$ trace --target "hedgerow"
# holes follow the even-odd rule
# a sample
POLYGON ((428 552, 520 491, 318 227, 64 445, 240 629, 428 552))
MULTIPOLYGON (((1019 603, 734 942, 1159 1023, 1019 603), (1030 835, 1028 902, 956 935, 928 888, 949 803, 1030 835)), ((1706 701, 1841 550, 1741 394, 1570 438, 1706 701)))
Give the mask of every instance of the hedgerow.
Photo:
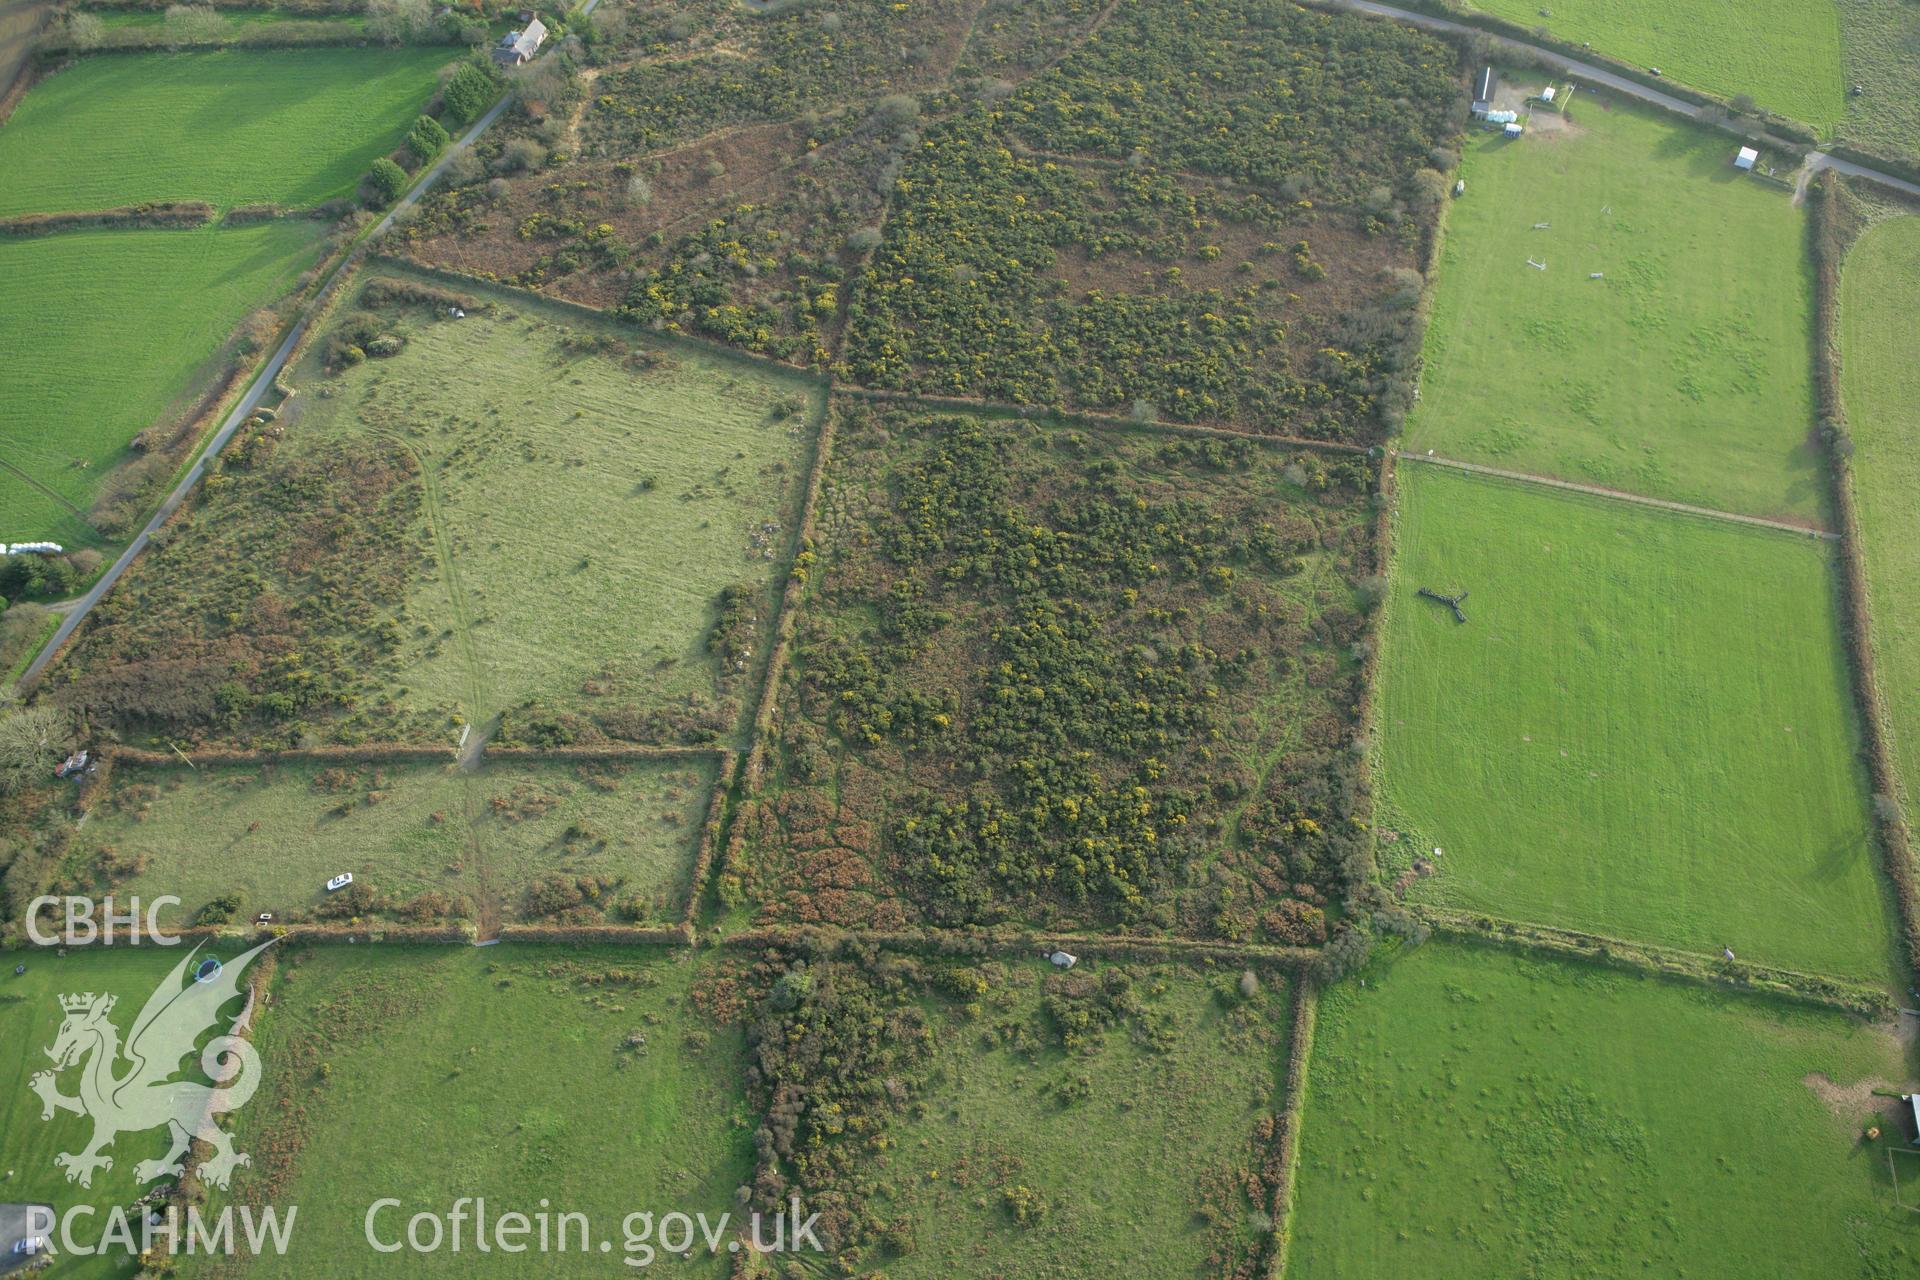
POLYGON ((1103 437, 962 418, 925 418, 846 407, 826 494, 793 656, 775 783, 752 809, 745 865, 731 869, 767 920, 974 925, 1012 918, 1175 930, 1208 937, 1313 941, 1318 912, 1364 872, 1366 810, 1351 736, 1360 697, 1357 657, 1369 625, 1353 583, 1370 570, 1367 462, 1287 455, 1246 441, 1103 437))

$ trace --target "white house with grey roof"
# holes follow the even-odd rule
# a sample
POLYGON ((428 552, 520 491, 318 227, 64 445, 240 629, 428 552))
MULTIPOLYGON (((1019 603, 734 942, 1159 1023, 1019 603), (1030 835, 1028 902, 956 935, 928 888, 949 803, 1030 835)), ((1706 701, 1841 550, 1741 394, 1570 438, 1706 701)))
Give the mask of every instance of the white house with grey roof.
POLYGON ((534 16, 523 29, 508 32, 494 49, 493 54, 495 61, 503 66, 518 66, 530 61, 537 53, 545 39, 547 32, 542 22, 534 16))

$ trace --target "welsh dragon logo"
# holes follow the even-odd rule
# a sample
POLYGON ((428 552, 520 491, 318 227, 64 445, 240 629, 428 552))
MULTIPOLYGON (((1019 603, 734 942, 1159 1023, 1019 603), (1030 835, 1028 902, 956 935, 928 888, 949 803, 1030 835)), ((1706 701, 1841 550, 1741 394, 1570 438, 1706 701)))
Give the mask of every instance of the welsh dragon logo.
POLYGON ((90 1187, 95 1169, 112 1169, 113 1160, 102 1152, 118 1135, 167 1127, 171 1145, 163 1159, 142 1161, 134 1167, 136 1180, 142 1184, 184 1172, 182 1158, 195 1138, 209 1144, 214 1153, 198 1167, 201 1179, 225 1189, 234 1169, 251 1161, 213 1119, 242 1107, 254 1094, 262 1068, 257 1051, 240 1035, 254 1015, 251 995, 226 1032, 213 1038, 200 1052, 200 1064, 212 1086, 173 1078, 204 1032, 218 1023, 222 1008, 241 995, 241 976, 269 941, 222 966, 210 957, 193 966, 198 946, 177 965, 147 1000, 123 1045, 111 1017, 117 997, 90 993, 61 996, 64 1019, 48 1054, 55 1068, 37 1073, 29 1083, 43 1101, 43 1121, 64 1110, 93 1120, 92 1139, 80 1153, 59 1153, 54 1159, 69 1181, 90 1187), (59 1075, 77 1066, 80 1072, 77 1097, 60 1093, 59 1075))

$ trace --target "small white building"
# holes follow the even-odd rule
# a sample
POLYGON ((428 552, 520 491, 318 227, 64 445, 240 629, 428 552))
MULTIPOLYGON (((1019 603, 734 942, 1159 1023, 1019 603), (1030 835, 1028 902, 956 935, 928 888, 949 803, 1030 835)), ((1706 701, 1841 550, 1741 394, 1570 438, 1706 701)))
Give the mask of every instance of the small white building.
POLYGON ((1745 171, 1752 171, 1758 159, 1758 151, 1751 147, 1742 147, 1738 152, 1734 161, 1734 168, 1745 171))
POLYGON ((518 66, 530 61, 539 50, 547 33, 543 23, 537 17, 529 20, 524 28, 509 32, 493 50, 494 60, 502 66, 518 66))

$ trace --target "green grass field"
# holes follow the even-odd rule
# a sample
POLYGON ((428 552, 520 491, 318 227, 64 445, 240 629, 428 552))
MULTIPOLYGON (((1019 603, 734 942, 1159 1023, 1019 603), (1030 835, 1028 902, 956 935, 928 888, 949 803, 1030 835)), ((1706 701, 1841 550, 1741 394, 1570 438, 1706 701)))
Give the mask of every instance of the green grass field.
POLYGON ((1533 0, 1472 0, 1472 7, 1533 29, 1543 27, 1560 40, 1591 43, 1594 52, 1645 67, 1659 67, 1665 77, 1726 98, 1745 93, 1762 106, 1829 132, 1847 110, 1842 51, 1842 21, 1834 0, 1689 0, 1679 4, 1658 0, 1557 0, 1545 9, 1533 0))
MULTIPOLYGON (((119 1001, 111 1017, 124 1038, 146 1000, 186 953, 186 948, 125 945, 77 952, 61 958, 40 949, 6 953, 0 984, 0 1153, 0 1201, 51 1204, 59 1213, 80 1205, 94 1206, 96 1217, 75 1219, 75 1239, 90 1246, 100 1240, 109 1208, 129 1204, 146 1188, 133 1180, 137 1162, 164 1156, 168 1143, 159 1129, 120 1135, 105 1152, 113 1158, 113 1168, 96 1172, 90 1189, 66 1181, 54 1155, 80 1152, 91 1138, 91 1122, 65 1111, 43 1121, 41 1099, 29 1089, 32 1076, 54 1065, 44 1051, 55 1043, 63 1018, 59 997, 88 991, 115 995, 119 1001), (24 977, 11 972, 21 962, 28 968, 24 977)), ((133 1259, 123 1255, 63 1259, 44 1274, 49 1280, 73 1280, 132 1275, 137 1269, 133 1259)), ((70 1068, 59 1076, 61 1092, 75 1094, 80 1071, 70 1068)), ((237 949, 228 947, 215 953, 230 957, 237 949)), ((127 1072, 126 1062, 115 1065, 117 1075, 127 1072)))
POLYGON ((1915 79, 1920 73, 1920 7, 1907 0, 1838 0, 1844 34, 1846 79, 1848 86, 1858 85, 1864 92, 1847 98, 1847 116, 1838 133, 1843 141, 1911 157, 1920 155, 1920 96, 1914 92, 1915 79))
POLYGON ((1417 891, 1450 906, 1715 954, 1728 945, 1745 959, 1877 981, 1887 973, 1890 937, 1834 604, 1830 543, 1408 464, 1400 470, 1399 556, 1385 630, 1382 677, 1384 822, 1408 834, 1382 851, 1396 863, 1440 846, 1439 872, 1417 891), (1415 592, 1469 590, 1466 626, 1415 592))
POLYGON ((0 539, 54 539, 73 547, 100 541, 83 519, 108 471, 127 454, 129 441, 187 393, 194 378, 248 313, 284 294, 317 254, 320 228, 305 222, 275 222, 228 230, 79 231, 55 236, 0 240, 0 350, 6 351, 6 376, 0 380, 0 539))
POLYGON ((538 949, 506 945, 490 949, 321 948, 283 955, 273 990, 275 1002, 256 1039, 267 1068, 261 1093, 232 1126, 254 1163, 235 1178, 232 1202, 301 1206, 293 1244, 285 1259, 197 1261, 184 1271, 189 1276, 545 1275, 648 1274, 726 1276, 727 1256, 687 1265, 663 1256, 655 1269, 627 1268, 623 1220, 630 1213, 705 1213, 711 1222, 737 1209, 733 1192, 752 1176, 752 1126, 740 1073, 745 1035, 694 1010, 687 996, 700 970, 694 952, 624 948, 538 949), (377 1254, 367 1243, 363 1221, 375 1199, 401 1200, 374 1220, 380 1239, 401 1239, 414 1212, 448 1213, 458 1197, 484 1197, 494 1218, 509 1211, 589 1214, 596 1253, 583 1259, 573 1231, 567 1255, 478 1254, 469 1233, 462 1252, 377 1254))
MULTIPOLYGON (((269 10, 223 10, 220 15, 229 26, 235 28, 266 27, 290 20, 304 23, 319 22, 348 26, 357 30, 365 26, 365 17, 360 14, 321 13, 293 15, 288 11, 269 10)), ((98 11, 97 15, 106 29, 157 27, 163 26, 167 18, 163 9, 98 11)))
POLYGON ((1540 130, 1517 142, 1470 133, 1461 170, 1467 191, 1452 203, 1427 344, 1421 400, 1408 422, 1408 448, 1736 511, 1819 519, 1825 498, 1812 429, 1810 269, 1802 245, 1803 221, 1786 192, 1735 174, 1729 139, 1615 103, 1612 110, 1575 95, 1572 131, 1555 136, 1540 130))
MULTIPOLYGON (((1232 1171, 1258 1165, 1253 1134, 1262 1117, 1275 1112, 1286 1066, 1289 1004, 1285 987, 1270 983, 1250 1004, 1230 1012, 1214 991, 1232 986, 1230 972, 1210 981, 1186 970, 1131 969, 1168 1049, 1156 1053, 1122 1030, 1111 1030, 1088 1052, 1045 1049, 1031 1055, 997 1044, 981 1027, 953 1029, 931 1071, 922 1117, 896 1126, 896 1151, 881 1175, 894 1194, 882 1201, 881 1215, 910 1223, 913 1247, 904 1257, 875 1260, 893 1280, 1017 1274, 1030 1280, 1122 1274, 1167 1278, 1225 1274, 1208 1256, 1230 1236, 1235 1257, 1244 1257, 1260 1234, 1234 1211, 1210 1226, 1202 1205, 1240 1202, 1232 1171), (1009 1210, 1008 1195, 1017 1186, 1038 1191, 1044 1203, 1036 1220, 1022 1225, 1009 1210), (1060 1090, 1077 1079, 1092 1086, 1085 1098, 1065 1103, 1060 1090)), ((988 1025, 1041 1020, 1043 964, 1014 967, 1014 982, 983 1016, 988 1025)))
MULTIPOLYGON (((1869 1091, 1919 1080, 1890 1032, 1843 1017, 1501 952, 1430 944, 1323 996, 1311 1066, 1287 1276, 1292 1280, 1361 1276, 1689 1277, 1889 1280, 1914 1273, 1920 1254, 1920 1215, 1893 1208, 1885 1146, 1861 1139, 1879 1104, 1869 1091)), ((1902 1179, 1920 1175, 1920 1152, 1903 1156, 1902 1179)))
POLYGON ((453 58, 448 49, 315 48, 302 50, 119 54, 86 58, 33 88, 0 132, 0 215, 108 208, 145 201, 201 199, 223 206, 267 202, 301 207, 350 193, 373 159, 393 149, 436 88, 436 71, 453 58))
POLYGON ((1867 231, 1849 253, 1842 278, 1841 311, 1843 391, 1850 430, 1855 443, 1854 484, 1870 590, 1872 626, 1880 689, 1890 712, 1896 760, 1909 803, 1920 794, 1920 586, 1920 519, 1913 498, 1920 485, 1920 365, 1914 358, 1913 335, 1920 322, 1920 216, 1889 220, 1867 231))
POLYGON ((641 921, 676 922, 685 904, 699 832, 718 772, 713 760, 583 763, 499 761, 471 773, 440 764, 221 766, 117 769, 111 790, 69 845, 68 867, 78 878, 101 889, 96 859, 107 850, 130 872, 112 891, 150 899, 175 894, 182 905, 161 917, 183 923, 211 899, 238 894, 237 921, 270 911, 282 920, 325 903, 324 881, 346 870, 393 906, 426 892, 472 901, 483 919, 527 917, 527 887, 552 875, 603 877, 614 882, 607 904, 636 903, 641 921))
POLYGON ((696 738, 732 737, 750 672, 720 672, 707 643, 720 590, 737 583, 750 587, 761 636, 769 632, 823 398, 815 382, 678 346, 651 368, 577 344, 623 331, 521 296, 501 295, 503 311, 453 322, 430 318, 417 306, 390 320, 409 341, 401 354, 327 377, 310 361, 301 376, 308 389, 291 440, 318 441, 338 432, 384 432, 402 439, 421 464, 436 564, 407 604, 411 625, 396 664, 407 691, 397 699, 432 736, 456 736, 455 714, 479 726, 533 698, 550 707, 586 712, 630 704, 683 725, 696 738))

